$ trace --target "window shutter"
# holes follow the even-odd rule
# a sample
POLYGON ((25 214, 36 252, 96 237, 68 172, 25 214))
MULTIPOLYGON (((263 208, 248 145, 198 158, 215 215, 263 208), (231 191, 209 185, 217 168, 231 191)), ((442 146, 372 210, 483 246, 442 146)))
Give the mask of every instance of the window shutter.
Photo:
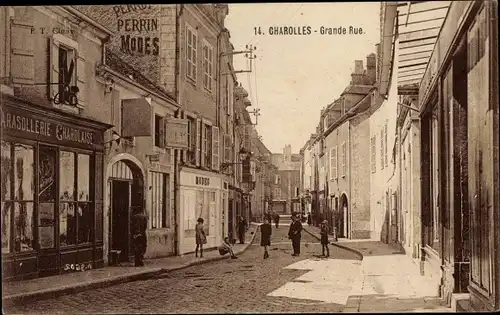
POLYGON ((207 136, 206 129, 205 125, 201 122, 200 124, 201 144, 201 150, 200 157, 201 155, 200 162, 200 166, 204 167, 208 167, 205 162, 206 162, 206 156, 207 152, 206 147, 206 138, 207 136))
POLYGON ((53 83, 59 82, 59 42, 53 38, 49 38, 50 62, 49 68, 50 79, 50 83, 49 88, 50 94, 48 98, 53 99, 58 92, 58 85, 53 83))
POLYGON ((219 170, 219 128, 214 126, 213 128, 212 126, 212 169, 215 170, 219 170))
POLYGON ((34 58, 34 51, 35 35, 30 33, 33 26, 33 22, 29 21, 11 20, 11 72, 13 83, 33 84, 34 82, 35 71, 34 58))
POLYGON ((200 166, 201 164, 201 134, 201 119, 197 118, 196 121, 196 142, 195 140, 196 151, 195 156, 196 154, 196 166, 200 166))
POLYGON ((160 120, 159 127, 159 144, 160 148, 165 148, 166 144, 166 129, 168 128, 167 123, 167 119, 164 118, 160 120))
POLYGON ((87 96, 86 84, 85 83, 86 78, 85 67, 86 66, 84 57, 82 53, 81 52, 77 52, 77 64, 76 68, 77 74, 77 85, 79 89, 78 98, 78 105, 80 106, 84 106, 85 104, 85 96, 87 96))
POLYGON ((387 132, 387 122, 384 127, 384 136, 385 150, 384 154, 385 164, 386 168, 388 165, 388 149, 387 132))
POLYGON ((383 128, 380 133, 381 143, 381 149, 380 147, 381 154, 380 159, 381 157, 381 169, 385 168, 384 167, 384 135, 383 128))

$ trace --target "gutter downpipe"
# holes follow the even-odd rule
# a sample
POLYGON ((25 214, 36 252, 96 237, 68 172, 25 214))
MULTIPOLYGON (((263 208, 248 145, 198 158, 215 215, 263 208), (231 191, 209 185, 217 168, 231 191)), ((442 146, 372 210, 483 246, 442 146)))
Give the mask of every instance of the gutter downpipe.
MULTIPOLYGON (((180 194, 179 180, 180 178, 180 165, 181 153, 182 151, 178 149, 174 149, 174 204, 173 209, 175 221, 174 224, 174 255, 179 255, 180 250, 179 245, 179 234, 180 211, 178 211, 179 206, 180 194)), ((180 3, 179 7, 179 11, 177 13, 177 4, 175 9, 176 17, 176 49, 175 78, 175 98, 180 110, 176 111, 176 119, 180 116, 184 119, 184 112, 183 112, 179 97, 180 95, 179 89, 180 83, 180 60, 179 56, 180 52, 180 17, 182 16, 184 5, 180 3)))

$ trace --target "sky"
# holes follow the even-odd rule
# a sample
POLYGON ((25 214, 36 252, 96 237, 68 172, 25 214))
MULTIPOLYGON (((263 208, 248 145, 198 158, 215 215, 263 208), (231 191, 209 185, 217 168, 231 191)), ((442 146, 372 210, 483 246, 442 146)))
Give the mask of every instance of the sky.
MULTIPOLYGON (((346 3, 276 3, 230 4, 225 26, 229 29, 232 43, 236 51, 245 50, 245 45, 256 46, 255 54, 257 58, 253 60, 252 73, 237 74, 238 80, 249 93, 249 98, 252 103, 248 110, 260 109, 256 128, 268 149, 275 153, 281 153, 286 144, 290 144, 294 153, 298 153, 315 130, 320 118, 320 110, 335 100, 349 83, 355 60, 362 60, 366 68, 366 55, 377 52, 375 46, 380 40, 379 29, 380 19, 379 14, 380 2, 346 3), (310 35, 269 35, 269 28, 279 26, 304 27, 310 26, 312 31, 310 35), (347 35, 320 35, 320 26, 331 28, 345 27, 347 35), (349 34, 349 26, 363 29, 363 34, 349 34), (263 35, 255 35, 255 27, 259 27, 263 35)), ((248 70, 250 65, 244 55, 233 56, 235 70, 248 70)))

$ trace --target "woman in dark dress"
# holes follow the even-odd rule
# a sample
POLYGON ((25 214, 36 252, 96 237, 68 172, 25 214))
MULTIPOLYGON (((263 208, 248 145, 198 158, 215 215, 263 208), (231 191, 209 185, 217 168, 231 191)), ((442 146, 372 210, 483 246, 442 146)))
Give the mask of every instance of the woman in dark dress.
POLYGON ((264 254, 264 259, 266 259, 269 257, 268 250, 268 246, 270 246, 270 241, 272 233, 272 229, 268 218, 265 218, 264 223, 260 226, 261 234, 261 246, 263 246, 265 251, 264 254))

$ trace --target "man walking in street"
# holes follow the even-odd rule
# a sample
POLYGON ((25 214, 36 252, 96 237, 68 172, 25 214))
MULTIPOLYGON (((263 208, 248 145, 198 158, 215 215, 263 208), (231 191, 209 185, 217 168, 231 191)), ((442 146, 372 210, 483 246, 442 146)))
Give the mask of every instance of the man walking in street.
POLYGON ((146 237, 147 222, 148 218, 143 212, 142 208, 134 208, 134 214, 132 218, 132 230, 134 243, 135 267, 144 266, 144 255, 146 251, 147 245, 147 235, 146 237))
POLYGON ((277 229, 279 225, 280 218, 279 214, 275 212, 274 215, 274 222, 277 229))
POLYGON ((300 254, 300 242, 301 238, 302 224, 299 219, 296 213, 295 215, 295 212, 292 216, 292 221, 288 234, 289 240, 290 238, 292 242, 293 252, 292 256, 299 256, 300 254))
POLYGON ((246 221, 244 220, 242 216, 240 216, 237 225, 238 234, 239 238, 240 244, 244 244, 245 237, 245 233, 247 225, 246 221))

